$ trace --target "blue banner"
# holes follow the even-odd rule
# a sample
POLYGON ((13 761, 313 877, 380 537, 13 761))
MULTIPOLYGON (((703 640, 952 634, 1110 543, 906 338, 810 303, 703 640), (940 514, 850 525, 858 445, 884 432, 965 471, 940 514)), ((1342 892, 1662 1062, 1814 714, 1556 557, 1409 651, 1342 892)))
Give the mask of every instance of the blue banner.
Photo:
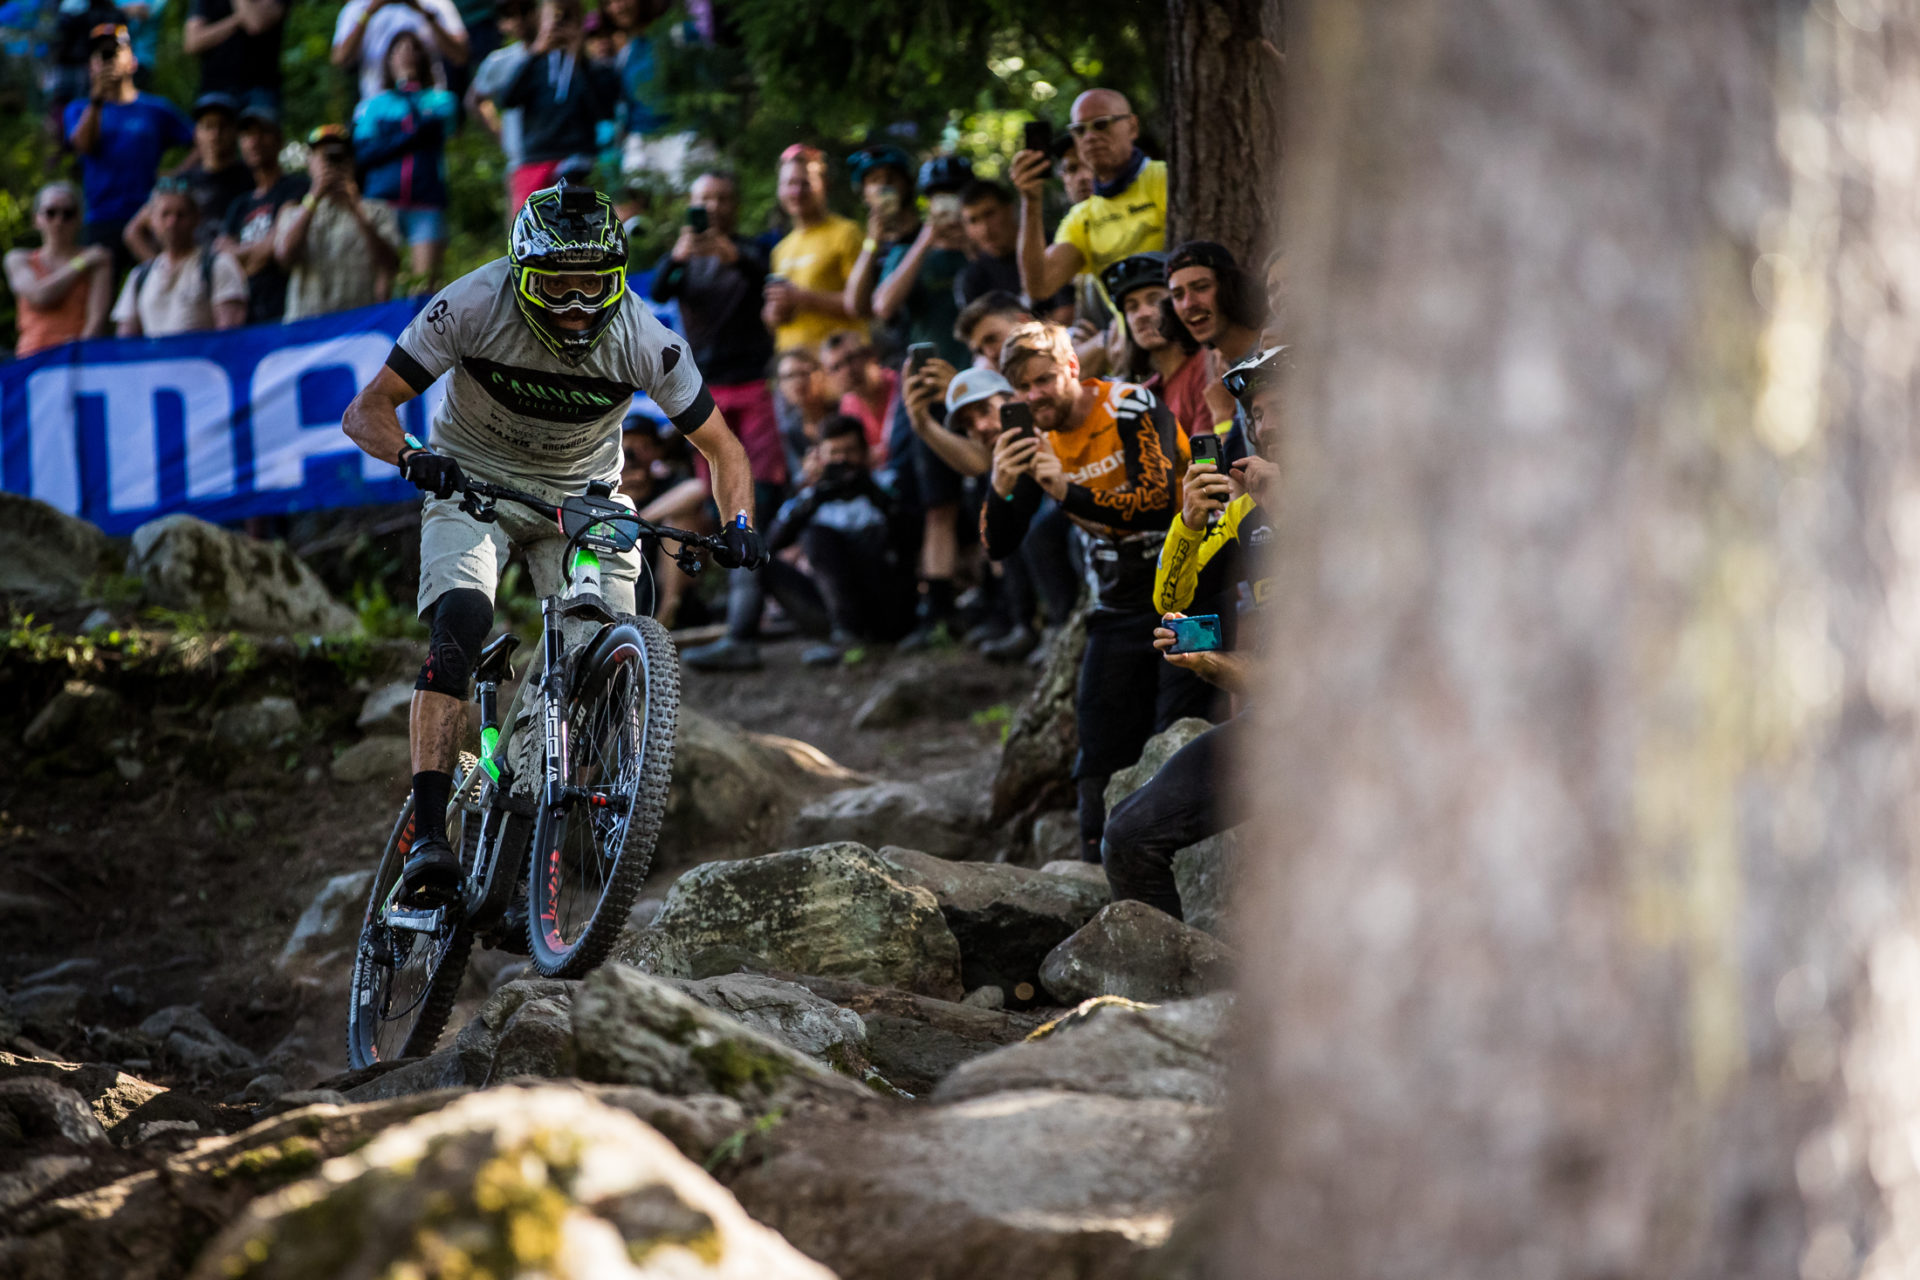
MULTIPOLYGON (((426 301, 420 297, 283 324, 153 339, 103 339, 69 344, 0 366, 0 489, 29 495, 120 535, 158 516, 183 511, 220 524, 262 515, 412 499, 418 493, 391 464, 366 456, 341 433, 340 418, 351 399, 382 367, 395 339, 426 301)), ((401 409, 402 426, 423 440, 444 391, 445 378, 401 409)), ((644 298, 645 276, 635 272, 632 284, 644 298)))

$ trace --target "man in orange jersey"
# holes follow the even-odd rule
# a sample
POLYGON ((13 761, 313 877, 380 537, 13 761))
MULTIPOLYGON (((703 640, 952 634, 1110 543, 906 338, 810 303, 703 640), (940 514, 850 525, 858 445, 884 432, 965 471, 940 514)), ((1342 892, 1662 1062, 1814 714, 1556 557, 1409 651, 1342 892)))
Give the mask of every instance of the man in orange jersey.
POLYGON ((1032 416, 1032 431, 1004 430, 994 445, 990 492, 982 511, 983 540, 991 557, 1003 560, 1017 551, 1044 500, 1052 500, 1073 520, 1083 545, 1094 596, 1076 695, 1079 748, 1074 767, 1084 861, 1098 862, 1105 817, 1104 790, 1111 774, 1134 763, 1149 736, 1185 716, 1211 717, 1217 699, 1202 681, 1161 661, 1151 639, 1159 619, 1151 599, 1160 546, 1180 506, 1181 483, 1190 455, 1187 437, 1152 393, 1138 384, 1106 379, 1081 379, 1068 329, 1036 321, 1010 332, 1000 353, 1000 369, 1032 416))

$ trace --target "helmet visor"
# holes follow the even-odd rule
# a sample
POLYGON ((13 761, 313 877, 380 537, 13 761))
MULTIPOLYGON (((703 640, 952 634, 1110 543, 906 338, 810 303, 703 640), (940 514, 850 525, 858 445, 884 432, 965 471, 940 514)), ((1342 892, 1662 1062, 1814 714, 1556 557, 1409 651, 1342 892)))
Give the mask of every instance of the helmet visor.
POLYGON ((524 297, 535 305, 548 310, 558 310, 578 307, 591 310, 601 309, 615 302, 625 291, 625 271, 619 267, 596 271, 562 271, 528 267, 521 270, 519 288, 524 297))

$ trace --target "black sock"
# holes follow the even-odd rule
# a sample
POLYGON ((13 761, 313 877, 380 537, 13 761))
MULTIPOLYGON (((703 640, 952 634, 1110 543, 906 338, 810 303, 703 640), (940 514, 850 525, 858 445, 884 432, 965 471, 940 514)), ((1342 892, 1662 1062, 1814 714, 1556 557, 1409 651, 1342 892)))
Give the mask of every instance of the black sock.
POLYGON ((413 774, 412 786, 415 808, 415 842, 431 836, 446 840, 445 815, 451 792, 452 778, 448 773, 436 771, 423 771, 413 774))

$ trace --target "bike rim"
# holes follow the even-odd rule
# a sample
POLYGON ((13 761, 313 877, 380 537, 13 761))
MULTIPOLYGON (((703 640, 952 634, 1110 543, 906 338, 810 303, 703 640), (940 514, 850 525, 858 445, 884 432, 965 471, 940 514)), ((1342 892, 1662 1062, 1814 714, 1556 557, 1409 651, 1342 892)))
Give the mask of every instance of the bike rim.
POLYGON ((637 645, 623 644, 605 656, 611 668, 596 695, 575 700, 568 710, 568 782, 604 802, 576 801, 552 827, 554 835, 543 854, 541 914, 538 923, 546 948, 559 957, 575 948, 594 921, 625 844, 645 759, 645 666, 637 645))
MULTIPOLYGON (((393 876, 371 928, 361 942, 361 961, 367 976, 358 986, 360 1039, 370 1061, 383 1062, 402 1057, 442 964, 454 944, 458 929, 457 910, 448 909, 438 930, 430 934, 394 928, 383 923, 403 886, 400 871, 411 849, 415 823, 411 815, 393 851, 393 876)), ((450 832, 466 857, 469 841, 465 819, 455 816, 460 830, 450 832)))

